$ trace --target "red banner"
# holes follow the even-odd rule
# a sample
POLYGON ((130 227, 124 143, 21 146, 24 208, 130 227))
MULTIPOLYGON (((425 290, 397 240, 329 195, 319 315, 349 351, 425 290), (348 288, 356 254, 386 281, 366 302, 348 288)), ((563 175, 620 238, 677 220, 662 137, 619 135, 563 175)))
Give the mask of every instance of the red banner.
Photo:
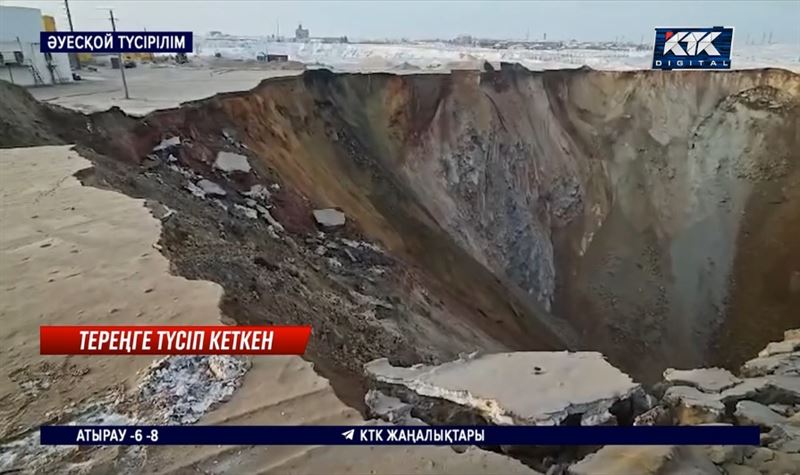
POLYGON ((311 332, 311 326, 221 326, 40 326, 40 354, 45 355, 211 355, 215 354, 234 355, 303 355, 311 332))

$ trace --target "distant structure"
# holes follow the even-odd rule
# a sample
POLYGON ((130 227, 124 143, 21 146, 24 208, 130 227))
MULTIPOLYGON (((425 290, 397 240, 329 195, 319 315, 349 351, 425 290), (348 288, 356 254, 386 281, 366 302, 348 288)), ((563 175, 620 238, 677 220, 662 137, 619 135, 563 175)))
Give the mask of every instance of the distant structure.
POLYGON ((323 37, 315 38, 318 40, 322 42, 323 43, 348 43, 348 38, 347 36, 343 36, 341 37, 323 37))
POLYGON ((71 82, 73 78, 69 57, 66 53, 41 53, 40 48, 40 31, 56 31, 55 20, 50 16, 43 16, 39 9, 24 7, 13 7, 0 5, 0 79, 22 86, 33 86, 71 82))
POLYGON ((265 58, 267 62, 287 62, 288 60, 288 55, 284 54, 266 54, 265 58))
POLYGON ((295 36, 295 40, 301 41, 305 41, 309 39, 309 30, 302 27, 302 24, 299 24, 297 30, 296 28, 295 36))

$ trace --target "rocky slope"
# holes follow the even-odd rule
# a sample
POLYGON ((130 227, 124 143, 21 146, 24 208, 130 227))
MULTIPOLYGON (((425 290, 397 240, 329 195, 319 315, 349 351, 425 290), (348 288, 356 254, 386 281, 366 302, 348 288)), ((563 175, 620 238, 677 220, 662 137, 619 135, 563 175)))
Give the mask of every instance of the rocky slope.
MULTIPOLYGON (((225 94, 133 120, 118 111, 75 117, 55 127, 62 138, 98 152, 97 163, 111 156, 118 175, 100 170, 100 182, 179 207, 189 206, 177 215, 205 212, 166 242, 179 273, 216 280, 229 290, 242 286, 220 266, 191 264, 185 243, 200 221, 211 227, 235 213, 233 205, 247 206, 242 194, 257 184, 282 188, 267 205, 292 239, 313 249, 320 245, 310 216, 313 208, 340 208, 349 219, 348 234, 376 242, 415 273, 449 317, 443 319, 427 301, 413 311, 424 322, 407 345, 452 353, 470 348, 542 349, 567 347, 598 350, 642 381, 655 382, 666 366, 693 367, 711 362, 733 367, 796 322, 800 296, 797 238, 800 228, 800 131, 800 75, 780 70, 721 72, 602 72, 583 70, 534 73, 506 64, 502 70, 482 73, 467 71, 444 75, 341 75, 311 70, 302 76, 268 80, 249 92, 225 94), (187 201, 184 185, 204 178, 224 186, 228 211, 187 201), (213 167, 221 150, 247 156, 253 171, 233 175, 213 167), (164 139, 178 137, 181 144, 168 154, 152 152, 164 139), (467 339, 448 335, 452 327, 481 334, 467 339), (136 179, 123 178, 128 169, 143 171, 136 179)), ((336 330, 347 318, 333 319, 309 310, 345 355, 363 350, 336 330)), ((207 244, 223 239, 234 253, 249 253, 245 244, 264 239, 260 227, 236 237, 215 235, 207 244)), ((233 305, 245 321, 282 321, 287 307, 276 307, 274 316, 233 305)), ((403 317, 374 326, 384 336, 388 325, 406 333, 403 317)), ((406 345, 391 345, 390 355, 406 345)), ((414 293, 400 292, 401 301, 414 293)), ((258 253, 271 246, 265 240, 258 253)))

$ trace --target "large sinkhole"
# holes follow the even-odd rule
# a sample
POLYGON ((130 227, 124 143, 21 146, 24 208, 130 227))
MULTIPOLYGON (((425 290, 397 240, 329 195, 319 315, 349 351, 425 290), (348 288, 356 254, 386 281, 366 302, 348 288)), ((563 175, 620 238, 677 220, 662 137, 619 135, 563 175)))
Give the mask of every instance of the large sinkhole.
MULTIPOLYGON (((81 177, 86 184, 109 187, 167 205, 178 212, 164 223, 162 246, 178 274, 217 281, 225 288, 223 311, 239 323, 312 323, 314 331, 308 356, 334 381, 359 381, 362 363, 383 355, 406 364, 450 359, 465 351, 515 349, 588 349, 602 351, 611 361, 644 382, 656 381, 665 367, 736 366, 800 320, 800 76, 780 69, 727 72, 604 72, 581 70, 534 73, 513 66, 497 71, 415 75, 306 73, 297 77, 267 80, 251 91, 221 95, 136 118, 115 109, 87 116, 35 103, 21 90, 6 87, 2 146, 72 141, 96 166, 81 177), (259 183, 269 190, 268 207, 285 230, 278 236, 264 224, 236 212, 248 203, 245 194, 259 183), (349 219, 344 229, 320 233, 311 217, 313 208, 340 208, 349 219), (225 197, 201 200, 186 190, 187 183, 205 177, 227 190, 225 197), (233 173, 213 167, 221 150, 246 156, 253 170, 233 173), (178 136, 180 145, 154 152, 164 140, 178 136)), ((339 384, 339 392, 352 391, 352 401, 360 398, 358 385, 339 384)))

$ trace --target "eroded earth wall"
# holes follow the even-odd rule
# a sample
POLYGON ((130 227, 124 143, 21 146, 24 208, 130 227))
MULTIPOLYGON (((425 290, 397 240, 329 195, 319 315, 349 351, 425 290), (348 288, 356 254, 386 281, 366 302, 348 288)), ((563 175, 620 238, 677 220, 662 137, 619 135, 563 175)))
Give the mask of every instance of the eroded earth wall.
MULTIPOLYGON (((691 367, 713 362, 733 367, 798 321, 800 304, 800 248, 796 245, 800 222, 799 111, 800 75, 781 70, 721 72, 602 72, 587 70, 532 72, 506 65, 497 72, 456 71, 449 75, 336 74, 311 70, 302 76, 269 80, 248 92, 225 94, 133 120, 113 111, 86 117, 88 133, 69 131, 70 139, 119 159, 139 164, 164 137, 181 136, 185 143, 176 160, 204 176, 213 173, 213 157, 231 141, 243 144, 257 171, 275 176, 316 207, 339 207, 365 235, 418 268, 459 301, 471 303, 464 318, 511 348, 575 347, 598 350, 639 379, 653 382, 666 366, 691 367)), ((291 230, 293 214, 278 206, 276 218, 291 230)))

